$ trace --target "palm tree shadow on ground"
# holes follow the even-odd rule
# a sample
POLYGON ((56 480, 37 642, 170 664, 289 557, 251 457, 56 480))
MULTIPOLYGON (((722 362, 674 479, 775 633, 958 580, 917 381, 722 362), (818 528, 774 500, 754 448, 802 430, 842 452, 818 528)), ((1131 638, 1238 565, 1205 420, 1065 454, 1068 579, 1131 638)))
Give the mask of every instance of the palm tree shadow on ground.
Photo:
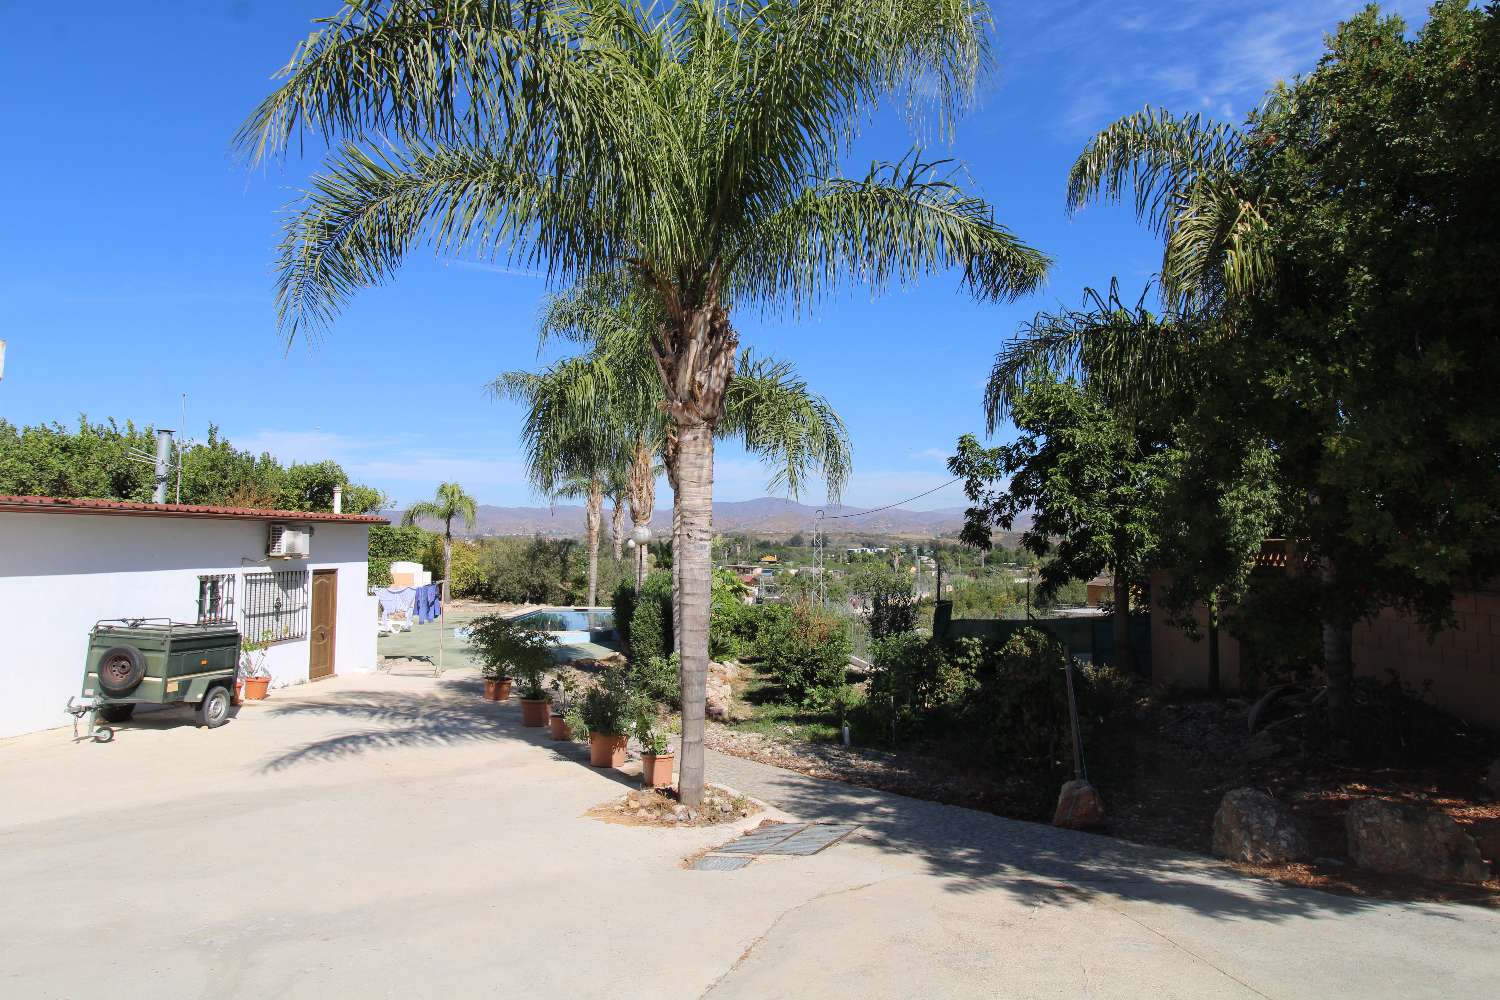
MULTIPOLYGON (((411 749, 431 749, 481 743, 523 742, 549 750, 554 757, 587 766, 587 747, 571 741, 552 741, 548 729, 522 727, 518 707, 482 700, 483 684, 477 677, 445 681, 443 694, 436 695, 367 691, 351 692, 326 699, 282 702, 268 708, 273 716, 322 715, 348 720, 355 728, 299 744, 269 755, 257 768, 263 774, 284 771, 299 765, 344 760, 375 752, 411 749)), ((638 778, 612 768, 595 769, 619 783, 635 788, 638 778)))

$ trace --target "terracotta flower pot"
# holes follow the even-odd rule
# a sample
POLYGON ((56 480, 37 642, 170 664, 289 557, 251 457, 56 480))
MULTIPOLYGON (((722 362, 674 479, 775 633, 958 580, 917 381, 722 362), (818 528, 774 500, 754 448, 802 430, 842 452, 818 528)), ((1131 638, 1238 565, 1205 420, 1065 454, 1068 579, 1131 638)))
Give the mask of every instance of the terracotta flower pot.
POLYGON ((590 762, 593 767, 619 767, 624 763, 627 740, 626 736, 594 732, 590 734, 590 762))
POLYGON ((485 699, 493 701, 508 701, 513 680, 509 677, 496 679, 485 678, 485 699))
POLYGON ((642 785, 649 788, 670 787, 673 782, 673 767, 675 759, 675 753, 670 752, 662 754, 646 753, 642 755, 642 785))
POLYGON ((571 732, 565 716, 558 714, 552 714, 549 719, 550 731, 551 738, 554 740, 567 740, 571 738, 571 732))
POLYGON ((249 677, 244 679, 244 700, 262 700, 266 698, 270 679, 269 677, 249 677))
POLYGON ((542 727, 547 725, 550 703, 549 699, 532 699, 522 698, 521 702, 523 727, 542 727))

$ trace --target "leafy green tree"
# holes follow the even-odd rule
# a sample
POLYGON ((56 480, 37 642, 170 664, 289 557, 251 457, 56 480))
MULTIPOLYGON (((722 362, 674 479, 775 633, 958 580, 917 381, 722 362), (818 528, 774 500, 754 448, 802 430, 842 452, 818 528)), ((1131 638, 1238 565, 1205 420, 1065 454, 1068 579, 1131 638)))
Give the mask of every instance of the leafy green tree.
POLYGON ((452 522, 459 519, 467 529, 473 529, 477 516, 477 504, 473 497, 464 492, 460 484, 444 482, 438 486, 433 501, 413 503, 402 515, 402 525, 411 526, 422 520, 442 523, 444 546, 443 554, 444 580, 451 580, 452 560, 452 522))
POLYGON ((1198 639, 1194 606, 1207 606, 1209 687, 1216 691, 1219 685, 1219 632, 1221 608, 1243 598, 1254 556, 1281 514, 1281 497, 1274 478, 1276 455, 1253 431, 1253 416, 1242 412, 1243 396, 1216 391, 1212 370, 1218 363, 1218 321, 1210 311, 1159 316, 1144 307, 1146 294, 1132 307, 1121 301, 1117 282, 1112 281, 1107 295, 1089 290, 1083 309, 1039 314, 997 357, 986 392, 987 425, 992 432, 1028 376, 1057 368, 1106 401, 1123 424, 1161 428, 1158 467, 1162 490, 1156 497, 1156 562, 1171 569, 1173 580, 1157 600, 1189 634, 1198 639))
POLYGON ((1016 442, 986 449, 971 435, 964 435, 948 465, 952 474, 963 477, 969 502, 962 537, 967 544, 988 548, 995 525, 1008 532, 1019 515, 1030 511, 1033 521, 1021 537, 1024 548, 1042 558, 1041 595, 1044 600, 1071 580, 1090 577, 1112 568, 1115 583, 1114 636, 1116 666, 1129 671, 1137 667, 1130 635, 1130 589, 1147 571, 1157 542, 1154 499, 1161 492, 1160 443, 1143 423, 1126 419, 1096 392, 1045 369, 1029 373, 1009 394, 1008 412, 1019 432, 1016 442))
POLYGON ((877 287, 952 268, 982 298, 1005 298, 1033 289, 1049 262, 995 222, 991 209, 917 154, 850 180, 837 176, 838 163, 876 105, 895 93, 912 112, 934 107, 945 131, 964 108, 988 59, 989 8, 980 0, 819 0, 749 5, 690 0, 662 7, 633 0, 580 4, 550 0, 449 0, 439 5, 351 1, 297 47, 278 87, 242 127, 241 142, 258 155, 279 155, 305 129, 330 142, 327 166, 288 221, 280 252, 277 300, 282 328, 289 338, 330 321, 355 290, 384 282, 418 244, 512 254, 566 283, 619 273, 658 301, 666 319, 651 344, 667 395, 667 465, 675 487, 684 689, 680 795, 688 806, 700 802, 704 785, 702 735, 708 644, 713 438, 739 348, 731 312, 745 306, 804 308, 853 277, 877 287))
POLYGON ((866 562, 849 575, 848 586, 850 592, 863 600, 867 609, 867 623, 872 639, 880 639, 917 629, 918 603, 911 576, 888 567, 883 562, 866 562))
POLYGON ((0 493, 11 495, 36 495, 150 501, 153 487, 151 466, 131 459, 132 450, 150 455, 154 450, 154 433, 150 427, 139 429, 129 421, 122 429, 114 420, 93 425, 81 415, 75 432, 58 423, 19 428, 0 418, 0 493))
POLYGON ((1474 277, 1494 272, 1500 246, 1493 224, 1500 198, 1492 179, 1500 162, 1500 107, 1494 99, 1500 77, 1500 8, 1440 1, 1417 36, 1408 38, 1402 21, 1370 7, 1339 28, 1314 72, 1274 92, 1241 129, 1151 110, 1120 121, 1089 142, 1070 178, 1070 204, 1117 197, 1133 187, 1136 209, 1164 236, 1163 285, 1176 307, 1212 317, 1213 394, 1232 400, 1276 458, 1288 529, 1316 568, 1319 586, 1309 605, 1320 620, 1331 729, 1341 737, 1350 734, 1353 623, 1388 606, 1413 612, 1434 629, 1451 619, 1453 593, 1500 571, 1500 465, 1493 460, 1500 429, 1500 401, 1491 390, 1500 369, 1490 336, 1500 305, 1500 287, 1474 277))

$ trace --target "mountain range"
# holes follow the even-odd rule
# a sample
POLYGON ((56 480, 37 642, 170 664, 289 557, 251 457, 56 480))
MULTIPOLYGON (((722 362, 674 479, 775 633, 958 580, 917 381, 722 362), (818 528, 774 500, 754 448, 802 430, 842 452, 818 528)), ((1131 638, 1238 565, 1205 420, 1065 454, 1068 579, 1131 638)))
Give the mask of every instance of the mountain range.
MULTIPOLYGON (((826 504, 823 519, 824 530, 831 535, 885 535, 916 538, 933 538, 957 532, 963 523, 963 508, 956 507, 933 510, 875 509, 826 504)), ((719 501, 712 506, 715 530, 765 535, 811 534, 818 508, 782 498, 764 497, 746 501, 719 501)), ((474 530, 461 533, 468 536, 513 535, 583 536, 585 529, 584 507, 576 505, 560 505, 552 507, 508 507, 480 505, 474 530)), ((670 534, 671 506, 659 504, 650 526, 658 539, 670 534)), ((607 534, 609 529, 609 509, 607 504, 601 529, 607 534)), ((400 512, 385 512, 395 521, 400 512)))

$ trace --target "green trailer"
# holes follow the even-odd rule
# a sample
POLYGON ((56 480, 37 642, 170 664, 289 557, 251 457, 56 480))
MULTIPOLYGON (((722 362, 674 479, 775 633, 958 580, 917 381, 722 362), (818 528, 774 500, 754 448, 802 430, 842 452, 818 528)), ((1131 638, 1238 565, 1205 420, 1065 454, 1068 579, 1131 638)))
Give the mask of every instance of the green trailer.
POLYGON ((103 742, 114 736, 108 724, 129 720, 137 705, 195 704, 199 725, 214 729, 229 719, 239 664, 240 632, 233 624, 184 624, 165 619, 116 619, 97 622, 90 632, 80 699, 70 699, 67 710, 77 718, 88 716, 89 734, 103 742))

